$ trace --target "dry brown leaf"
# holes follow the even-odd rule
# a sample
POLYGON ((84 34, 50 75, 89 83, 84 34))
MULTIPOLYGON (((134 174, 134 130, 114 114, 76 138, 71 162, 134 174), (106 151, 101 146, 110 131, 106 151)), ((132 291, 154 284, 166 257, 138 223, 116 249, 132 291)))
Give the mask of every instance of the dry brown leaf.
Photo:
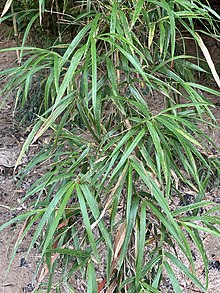
POLYGON ((111 284, 109 286, 106 291, 106 293, 111 293, 115 291, 113 290, 115 290, 117 286, 117 281, 115 280, 117 279, 113 280, 111 284))
POLYGON ((106 278, 104 278, 98 285, 98 293, 101 293, 105 287, 106 283, 106 278))
POLYGON ((2 13, 1 16, 2 17, 5 15, 11 6, 13 0, 7 0, 6 4, 5 5, 2 13))
POLYGON ((125 238, 126 230, 126 224, 125 222, 123 223, 119 226, 118 231, 115 238, 114 249, 114 259, 115 259, 119 256, 121 248, 123 244, 125 238))
POLYGON ((198 42, 199 46, 203 53, 205 57, 210 69, 212 73, 213 77, 215 80, 218 86, 220 87, 220 79, 215 67, 214 62, 213 62, 210 54, 209 51, 205 45, 202 39, 198 33, 196 33, 198 40, 198 42))
POLYGON ((28 224, 28 222, 30 219, 31 218, 26 218, 20 231, 18 237, 16 241, 15 246, 16 247, 21 239, 22 235, 28 224))

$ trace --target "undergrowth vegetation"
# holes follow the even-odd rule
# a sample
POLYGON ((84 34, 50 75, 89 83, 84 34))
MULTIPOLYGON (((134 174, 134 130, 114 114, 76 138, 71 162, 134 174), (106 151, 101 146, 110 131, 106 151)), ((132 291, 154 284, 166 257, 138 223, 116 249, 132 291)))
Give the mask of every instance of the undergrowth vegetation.
POLYGON ((26 167, 22 174, 22 178, 41 163, 47 166, 48 171, 31 186, 23 200, 27 201, 35 195, 35 200, 27 211, 2 226, 1 230, 16 221, 24 221, 14 252, 30 229, 35 227, 29 252, 37 242, 42 256, 36 274, 36 292, 52 292, 53 287, 58 292, 78 292, 73 278, 84 280, 86 292, 161 292, 164 278, 169 279, 174 292, 182 292, 181 281, 177 276, 178 269, 202 292, 206 292, 208 287, 208 262, 200 231, 219 237, 220 233, 216 226, 220 220, 215 214, 219 207, 205 200, 205 192, 210 180, 219 176, 219 159, 211 151, 218 148, 200 126, 218 127, 211 109, 215 106, 203 96, 204 91, 219 96, 219 92, 200 84, 197 80, 201 73, 211 73, 218 87, 220 81, 212 59, 203 39, 207 35, 219 41, 218 24, 220 17, 205 1, 174 0, 102 1, 48 1, 40 0, 37 7, 30 1, 21 1, 10 13, 9 8, 17 1, 7 1, 2 16, 2 21, 23 15, 24 24, 21 46, 4 50, 17 50, 19 65, 1 72, 0 76, 9 78, 1 93, 7 94, 16 90, 16 107, 27 112, 31 109, 36 118, 19 157, 17 165, 31 144, 50 130, 51 139, 26 167), (52 46, 46 47, 42 44, 38 47, 29 46, 29 36, 48 16, 53 15, 49 28, 57 34, 57 39, 52 46), (206 282, 202 284, 196 274, 196 269, 191 249, 193 242, 204 262, 206 282), (183 186, 197 194, 193 203, 180 206, 173 200, 174 196, 181 198, 181 190, 183 186), (187 53, 187 39, 193 40, 200 53, 192 56, 187 53), (209 69, 202 69, 200 57, 206 60, 209 69), (55 270, 59 268, 63 271, 59 281, 55 270))

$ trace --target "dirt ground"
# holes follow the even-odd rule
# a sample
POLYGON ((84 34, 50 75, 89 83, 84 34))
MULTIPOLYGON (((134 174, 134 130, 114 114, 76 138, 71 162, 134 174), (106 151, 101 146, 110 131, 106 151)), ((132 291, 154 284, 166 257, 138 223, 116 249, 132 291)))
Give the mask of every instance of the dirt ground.
MULTIPOLYGON (((6 102, 0 110, 0 159, 6 160, 4 164, 0 162, 0 224, 4 223, 19 214, 23 208, 24 211, 26 206, 19 207, 19 201, 24 194, 30 183, 26 181, 20 189, 16 189, 16 182, 13 176, 13 167, 22 145, 24 138, 23 130, 19 128, 16 121, 13 116, 13 97, 9 96, 6 102)), ((8 266, 10 262, 10 257, 22 226, 20 225, 13 225, 4 230, 0 235, 0 293, 24 293, 33 292, 34 288, 32 284, 32 280, 34 276, 36 268, 36 263, 38 259, 38 255, 33 250, 28 257, 26 254, 30 239, 27 237, 16 252, 15 258, 7 274, 8 266)), ((216 293, 220 292, 220 241, 213 237, 209 236, 204 238, 204 242, 210 262, 210 282, 209 293, 216 293)), ((8 52, 6 53, 0 53, 0 71, 9 67, 15 62, 16 56, 14 52, 8 52)), ((208 192, 206 197, 219 203, 220 201, 220 188, 218 184, 208 192)), ((197 262, 198 272, 198 276, 203 277, 202 261, 197 256, 195 251, 195 262, 197 262)), ((217 65, 220 65, 220 61, 218 57, 220 54, 220 50, 214 43, 210 46, 215 53, 217 65)), ((186 287, 186 280, 182 279, 182 288, 184 293, 195 292, 200 292, 192 289, 190 290, 186 287)), ((220 147, 219 131, 217 130, 209 134, 214 137, 220 147)), ((10 41, 0 41, 0 48, 7 47, 13 45, 10 41)), ((214 110, 217 120, 220 120, 220 111, 218 107, 214 110)), ((220 102, 218 99, 211 96, 206 96, 216 103, 220 102)), ((164 292, 172 292, 168 287, 164 292)), ((4 98, 0 97, 0 105, 4 98)), ((2 87, 3 81, 0 85, 2 87)))
MULTIPOLYGON (((0 225, 16 216, 25 206, 18 208, 19 204, 19 200, 26 190, 16 190, 16 182, 13 176, 13 166, 20 151, 23 139, 22 129, 18 129, 17 124, 13 116, 13 101, 11 95, 0 110, 0 191, 0 225)), ((36 256, 32 252, 29 258, 26 254, 29 241, 24 241, 16 252, 15 258, 7 275, 6 274, 10 260, 14 245, 16 242, 21 226, 17 225, 12 225, 0 234, 0 293, 25 293, 34 291, 31 283, 34 275, 35 270, 36 256)), ((0 53, 0 70, 6 69, 12 65, 16 58, 15 52, 0 53)), ((0 41, 0 48, 6 47, 14 45, 11 41, 0 41)), ((3 102, 4 98, 0 96, 0 104, 3 102)))

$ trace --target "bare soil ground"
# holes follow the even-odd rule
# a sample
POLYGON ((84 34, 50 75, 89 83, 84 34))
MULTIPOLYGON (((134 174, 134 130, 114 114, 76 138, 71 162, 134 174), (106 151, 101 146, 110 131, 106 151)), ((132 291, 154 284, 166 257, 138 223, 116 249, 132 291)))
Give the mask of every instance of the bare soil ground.
MULTIPOLYGON (((19 152, 22 142, 22 130, 18 131, 16 123, 13 117, 13 101, 11 96, 3 106, 0 111, 0 157, 1 155, 0 169, 0 224, 2 224, 15 216, 19 213, 21 208, 18 208, 21 191, 16 190, 16 183, 13 177, 13 165, 19 152)), ((34 272, 35 262, 33 255, 27 258, 26 254, 28 243, 23 243, 16 253, 15 258, 8 273, 6 275, 14 245, 16 242, 21 227, 14 225, 9 227, 0 234, 0 292, 10 293, 21 292, 32 292, 33 288, 31 284, 34 272)), ((12 65, 16 58, 15 52, 0 53, 0 70, 6 69, 12 65)), ((0 48, 14 46, 14 44, 10 41, 0 41, 0 48)), ((0 97, 0 104, 4 101, 4 97, 0 97)))
MULTIPOLYGON (((16 182, 13 176, 13 167, 22 145, 24 138, 23 130, 19 128, 16 121, 13 116, 13 97, 9 96, 6 102, 0 110, 0 157, 4 155, 7 156, 8 166, 0 165, 0 224, 4 223, 20 213, 22 209, 25 210, 25 206, 20 207, 19 202, 29 185, 29 181, 25 182, 21 189, 16 190, 16 182)), ((8 273, 7 270, 9 264, 12 251, 22 227, 21 225, 14 225, 9 227, 0 234, 0 293, 21 293, 33 292, 34 288, 32 284, 38 258, 37 254, 33 250, 28 257, 26 254, 31 235, 25 239, 17 251, 13 262, 8 273)), ((204 242, 210 262, 210 282, 209 293, 216 293, 220 292, 220 241, 210 236, 204 237, 204 242)), ((9 67, 15 62, 16 56, 14 52, 7 52, 5 53, 0 53, 0 71, 9 67)), ((218 182, 215 187, 208 192, 206 196, 208 200, 213 200, 220 203, 220 188, 218 182)), ((215 57, 217 66, 220 66, 220 49, 213 42, 211 49, 215 57)), ((198 271, 198 277, 204 278, 202 262, 198 257, 195 250, 195 260, 198 271)), ((200 292, 189 287, 186 280, 182 279, 182 288, 184 293, 195 292, 200 292)), ((220 147, 220 132, 216 130, 210 133, 220 147)), ((10 41, 0 41, 0 48, 12 46, 14 44, 10 41)), ((220 120, 220 111, 218 107, 214 110, 217 120, 220 120)), ((220 102, 217 97, 208 96, 216 105, 220 102)), ((190 191, 184 191, 184 194, 190 198, 190 191)), ((170 288, 164 288, 164 292, 173 292, 170 288)), ((0 97, 0 105, 4 98, 0 97)))

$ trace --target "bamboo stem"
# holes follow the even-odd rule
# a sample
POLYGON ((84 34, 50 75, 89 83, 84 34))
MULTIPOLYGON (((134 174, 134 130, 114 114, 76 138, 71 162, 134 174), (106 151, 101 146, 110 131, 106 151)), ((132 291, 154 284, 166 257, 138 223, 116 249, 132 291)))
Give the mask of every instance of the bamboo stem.
MULTIPOLYGON (((16 43, 16 47, 19 47, 19 40, 18 35, 19 37, 18 31, 16 18, 16 14, 14 13, 13 2, 11 5, 11 10, 13 17, 13 22, 14 36, 16 43)), ((18 61, 19 66, 21 62, 20 56, 20 53, 18 49, 16 49, 16 53, 18 61)))

